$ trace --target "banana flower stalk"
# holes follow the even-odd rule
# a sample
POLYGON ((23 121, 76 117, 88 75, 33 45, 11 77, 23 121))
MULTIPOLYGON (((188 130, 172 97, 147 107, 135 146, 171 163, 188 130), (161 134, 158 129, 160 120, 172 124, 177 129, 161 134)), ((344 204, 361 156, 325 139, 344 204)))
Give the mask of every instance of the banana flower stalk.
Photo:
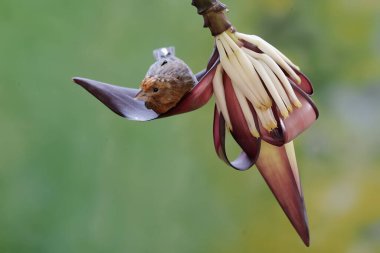
POLYGON ((72 80, 84 88, 117 114, 130 120, 141 121, 147 121, 171 116, 196 110, 206 104, 213 95, 215 99, 214 120, 213 132, 215 149, 218 156, 226 163, 237 170, 244 171, 255 165, 268 185, 295 229, 305 244, 309 246, 309 235, 308 222, 293 143, 294 139, 309 127, 318 117, 318 110, 310 97, 313 92, 312 85, 306 76, 300 72, 299 68, 277 49, 264 40, 257 36, 240 33, 235 30, 225 16, 226 6, 217 0, 194 0, 193 5, 198 8, 198 13, 204 17, 204 26, 209 28, 215 39, 215 48, 205 70, 196 75, 198 82, 196 86, 182 98, 176 106, 165 113, 160 115, 146 108, 143 101, 133 99, 140 89, 121 87, 89 79, 77 77, 72 80), (239 156, 233 162, 228 158, 225 146, 225 136, 227 128, 242 150, 239 156))

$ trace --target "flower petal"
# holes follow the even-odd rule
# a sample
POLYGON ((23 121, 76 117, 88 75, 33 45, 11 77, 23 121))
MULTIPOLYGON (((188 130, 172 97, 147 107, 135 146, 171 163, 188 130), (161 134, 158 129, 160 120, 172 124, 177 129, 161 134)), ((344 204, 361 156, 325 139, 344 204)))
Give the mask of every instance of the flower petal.
POLYGON ((258 53, 263 53, 257 46, 245 40, 241 40, 243 39, 239 40, 242 42, 244 47, 258 53))
POLYGON ((287 143, 293 140, 300 134, 311 126, 318 117, 319 113, 317 108, 311 98, 306 94, 296 85, 292 83, 293 88, 296 94, 302 105, 301 109, 296 107, 287 119, 280 118, 281 125, 284 136, 284 142, 287 143))
MULTIPOLYGON (((208 71, 208 70, 212 69, 217 62, 219 62, 219 54, 217 49, 216 46, 215 46, 211 55, 208 62, 206 69, 205 69, 201 71, 195 75, 198 81, 199 81, 205 76, 208 71)), ((217 66, 216 64, 215 68, 217 66)))
MULTIPOLYGON (((215 105, 214 116, 214 124, 213 128, 214 144, 216 152, 220 159, 227 163, 230 166, 236 169, 241 171, 246 170, 253 166, 257 158, 250 158, 243 150, 240 154, 237 159, 231 162, 228 158, 226 153, 225 146, 225 120, 221 114, 215 105)), ((260 145, 260 143, 257 144, 260 145)))
POLYGON ((269 132, 262 128, 260 124, 260 133, 263 140, 273 145, 277 146, 281 146, 293 140, 312 125, 319 115, 318 110, 313 101, 301 88, 296 85, 291 81, 291 84, 297 97, 301 103, 302 107, 294 109, 289 115, 286 119, 279 117, 280 113, 277 108, 271 108, 275 112, 275 117, 278 123, 278 128, 270 132, 269 132))
POLYGON ((146 121, 154 119, 160 116, 152 110, 146 108, 143 101, 133 99, 139 90, 135 89, 117 86, 85 78, 76 77, 72 79, 76 83, 80 85, 89 92, 110 109, 117 114, 128 119, 138 121, 146 121))
MULTIPOLYGON (((311 95, 312 95, 314 91, 313 88, 311 81, 308 78, 308 77, 298 70, 294 68, 293 69, 300 78, 301 80, 302 81, 298 84, 297 84, 306 94, 311 95)), ((295 82, 295 80, 292 81, 295 82)))
POLYGON ((298 169, 296 166, 295 158, 290 151, 287 153, 285 146, 277 147, 262 141, 260 154, 258 159, 256 162, 256 166, 264 178, 283 210, 301 238, 308 247, 309 245, 309 233, 307 217, 301 190, 299 182, 298 169), (292 159, 289 160, 288 155, 292 159))
POLYGON ((206 70, 208 70, 212 68, 216 62, 219 62, 219 53, 217 49, 216 45, 214 45, 214 48, 212 53, 209 59, 206 70))
MULTIPOLYGON (((230 79, 228 75, 225 72, 223 76, 227 107, 230 117, 232 127, 233 131, 231 133, 235 140, 247 155, 254 161, 257 159, 260 149, 260 139, 254 137, 250 131, 236 95, 230 79)), ((255 118, 257 118, 255 113, 252 112, 255 118)))

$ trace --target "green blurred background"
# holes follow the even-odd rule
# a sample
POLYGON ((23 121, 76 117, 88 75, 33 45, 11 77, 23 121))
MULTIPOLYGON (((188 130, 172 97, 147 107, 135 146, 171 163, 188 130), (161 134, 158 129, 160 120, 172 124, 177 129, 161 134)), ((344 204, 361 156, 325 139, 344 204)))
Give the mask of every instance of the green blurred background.
MULTIPOLYGON (((202 19, 188 1, 86 0, 0 0, 0 253, 49 252, 208 252, 344 252, 353 253, 380 252, 380 133, 379 129, 380 119, 380 2, 376 0, 281 0, 224 1, 230 8, 229 17, 239 31, 262 36, 292 58, 313 81, 316 92, 314 97, 322 115, 313 127, 297 139, 296 144, 311 228, 311 248, 305 248, 255 168, 245 172, 235 172, 217 158, 212 142, 212 103, 193 113, 146 123, 130 122, 118 117, 82 89, 71 82, 72 76, 81 76, 136 88, 152 61, 152 50, 158 47, 175 45, 178 54, 197 72, 204 67, 211 51, 213 42, 208 30, 202 28, 202 19)), ((236 154, 237 148, 231 144, 232 152, 236 154)))

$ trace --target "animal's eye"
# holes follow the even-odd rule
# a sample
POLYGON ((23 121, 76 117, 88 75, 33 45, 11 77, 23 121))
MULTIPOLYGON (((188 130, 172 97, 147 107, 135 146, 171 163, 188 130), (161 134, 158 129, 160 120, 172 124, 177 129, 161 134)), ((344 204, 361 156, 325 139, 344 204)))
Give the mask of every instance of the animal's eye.
POLYGON ((164 60, 161 65, 162 66, 163 66, 168 63, 166 60, 164 60))
POLYGON ((159 89, 156 87, 154 89, 153 87, 153 92, 158 92, 159 89))

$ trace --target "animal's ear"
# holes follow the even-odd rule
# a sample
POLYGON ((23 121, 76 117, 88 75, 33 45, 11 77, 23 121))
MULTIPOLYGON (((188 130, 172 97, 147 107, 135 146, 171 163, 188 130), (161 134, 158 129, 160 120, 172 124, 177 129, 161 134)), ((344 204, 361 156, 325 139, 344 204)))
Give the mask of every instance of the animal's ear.
POLYGON ((168 47, 164 48, 160 48, 153 51, 153 55, 156 60, 163 59, 161 58, 166 58, 170 56, 175 56, 175 48, 173 47, 168 47))

